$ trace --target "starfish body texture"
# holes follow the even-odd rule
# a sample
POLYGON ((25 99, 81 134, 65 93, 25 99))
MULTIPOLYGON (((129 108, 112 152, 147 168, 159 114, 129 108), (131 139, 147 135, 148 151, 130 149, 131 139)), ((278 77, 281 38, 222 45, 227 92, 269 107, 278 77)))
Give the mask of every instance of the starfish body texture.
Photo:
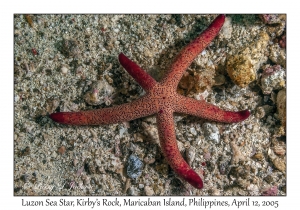
POLYGON ((202 32, 199 36, 184 48, 175 59, 165 77, 159 82, 155 81, 149 74, 128 58, 122 52, 119 56, 119 61, 125 69, 138 83, 146 92, 144 96, 132 102, 108 108, 77 112, 62 112, 50 114, 50 117, 55 121, 62 124, 77 125, 95 125, 116 123, 133 120, 139 118, 155 114, 157 118, 158 129, 161 148, 166 159, 173 170, 181 177, 195 187, 199 189, 203 188, 203 182, 199 175, 188 165, 181 155, 177 145, 174 124, 173 113, 183 113, 214 121, 226 123, 234 123, 242 121, 249 117, 250 112, 247 110, 236 112, 222 110, 216 106, 208 103, 202 99, 200 101, 180 95, 176 92, 177 86, 184 72, 200 52, 215 38, 222 26, 225 20, 225 15, 219 15, 210 25, 206 30, 202 32))

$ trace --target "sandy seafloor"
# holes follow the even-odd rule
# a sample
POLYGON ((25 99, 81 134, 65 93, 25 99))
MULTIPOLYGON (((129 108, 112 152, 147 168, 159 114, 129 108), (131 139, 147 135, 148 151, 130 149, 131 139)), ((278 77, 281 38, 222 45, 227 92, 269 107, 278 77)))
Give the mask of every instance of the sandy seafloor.
POLYGON ((158 81, 163 76, 174 57, 183 47, 209 25, 216 15, 150 15, 31 15, 26 19, 24 15, 16 14, 14 19, 14 195, 111 195, 115 196, 126 195, 222 195, 227 196, 286 195, 285 90, 286 60, 285 49, 279 46, 282 35, 285 34, 285 15, 277 15, 277 23, 266 24, 256 15, 227 15, 226 26, 207 48, 196 58, 179 84, 178 92, 186 96, 205 100, 227 110, 236 111, 247 109, 251 110, 251 116, 243 122, 232 124, 217 123, 185 115, 176 115, 175 120, 177 140, 183 156, 189 163, 204 179, 204 189, 197 190, 178 177, 168 165, 162 154, 157 134, 155 117, 148 117, 118 124, 95 126, 69 126, 56 124, 48 117, 51 112, 88 110, 107 107, 132 101, 144 94, 143 90, 128 74, 118 62, 118 55, 121 51, 141 66, 158 81), (235 56, 242 56, 239 63, 233 63, 243 71, 240 83, 247 83, 242 89, 229 76, 227 62, 235 56), (133 154, 143 162, 140 175, 133 180, 127 173, 128 157, 133 154), (266 65, 270 65, 269 72, 265 73, 266 65), (276 70, 272 71, 274 65, 279 65, 276 70))

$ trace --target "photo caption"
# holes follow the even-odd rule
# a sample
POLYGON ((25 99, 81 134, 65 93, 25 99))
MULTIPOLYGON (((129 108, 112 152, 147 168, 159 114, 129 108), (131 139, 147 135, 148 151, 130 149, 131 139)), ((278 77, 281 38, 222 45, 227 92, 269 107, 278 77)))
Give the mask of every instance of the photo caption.
POLYGON ((235 207, 238 209, 244 207, 254 207, 261 208, 268 207, 279 208, 279 200, 264 200, 252 198, 223 198, 218 200, 217 198, 213 199, 207 198, 156 198, 145 197, 147 198, 73 198, 62 198, 58 199, 50 198, 36 200, 24 198, 21 199, 21 206, 44 206, 48 207, 52 206, 77 207, 91 207, 92 209, 98 207, 121 207, 132 206, 130 207, 139 206, 165 206, 194 207, 201 207, 207 209, 212 209, 216 207, 235 207))

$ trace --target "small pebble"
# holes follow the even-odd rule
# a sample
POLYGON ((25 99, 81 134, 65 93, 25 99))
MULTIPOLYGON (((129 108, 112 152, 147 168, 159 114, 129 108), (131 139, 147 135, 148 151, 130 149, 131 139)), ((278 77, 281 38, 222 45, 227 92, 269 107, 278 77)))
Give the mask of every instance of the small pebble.
POLYGON ((19 156, 21 157, 22 156, 26 156, 30 154, 30 147, 27 146, 25 149, 19 151, 19 156))
POLYGON ((76 159, 74 159, 73 162, 73 166, 76 166, 78 164, 78 160, 76 159))
POLYGON ((226 81, 226 77, 224 75, 220 74, 214 77, 215 82, 214 85, 217 86, 223 85, 226 81))
POLYGON ((251 184, 247 187, 247 191, 248 191, 250 195, 255 196, 259 195, 259 189, 257 185, 251 184))
POLYGON ((286 91, 287 90, 283 89, 279 91, 277 95, 277 104, 278 118, 280 119, 282 126, 286 127, 286 91))
POLYGON ((241 152, 239 146, 238 147, 234 141, 231 141, 230 144, 232 151, 233 154, 232 155, 231 164, 237 164, 241 161, 245 161, 245 158, 241 152))
POLYGON ((269 182, 269 184, 273 182, 273 179, 271 175, 269 175, 265 177, 264 179, 268 184, 269 182))
POLYGON ((233 82, 240 87, 245 87, 256 79, 257 76, 256 73, 260 66, 267 61, 267 57, 265 54, 268 45, 269 39, 269 35, 265 32, 261 32, 257 37, 252 43, 250 43, 249 47, 242 49, 237 53, 228 57, 226 67, 228 74, 233 82))
POLYGON ((285 146, 281 145, 277 145, 275 146, 274 146, 273 150, 275 154, 279 155, 280 156, 284 156, 286 154, 286 150, 285 146))
POLYGON ((204 123, 202 127, 204 131, 204 135, 206 140, 214 141, 215 143, 219 143, 220 139, 220 136, 218 127, 214 124, 208 123, 204 123))
POLYGON ((28 182, 29 178, 29 175, 27 174, 25 174, 21 176, 21 178, 24 182, 28 182))
POLYGON ((276 168, 282 172, 285 173, 286 171, 286 163, 283 159, 278 157, 278 156, 274 154, 273 150, 269 149, 268 151, 268 155, 272 162, 275 167, 276 168))
POLYGON ((46 106, 46 111, 49 113, 53 113, 59 105, 59 101, 55 99, 47 99, 45 104, 46 106))
POLYGON ((210 152, 206 152, 203 154, 203 158, 206 160, 210 160, 211 156, 210 152))
POLYGON ((132 178, 130 179, 135 179, 139 177, 140 176, 142 172, 143 164, 141 160, 135 155, 131 154, 129 158, 127 164, 128 164, 127 169, 127 173, 128 177, 132 178))
POLYGON ((270 94, 273 90, 277 90, 282 88, 285 87, 285 69, 284 69, 279 65, 269 66, 271 65, 266 65, 263 72, 261 80, 261 88, 264 94, 270 94))
POLYGON ((64 74, 67 74, 68 72, 68 68, 66 66, 62 66, 61 68, 61 72, 64 74))
POLYGON ((250 83, 256 79, 256 77, 255 70, 250 57, 239 53, 238 55, 231 56, 228 58, 227 65, 227 71, 232 81, 237 85, 241 87, 245 87, 250 83))
POLYGON ((272 160, 273 163, 276 168, 282 172, 285 173, 286 169, 286 164, 284 160, 280 158, 276 158, 272 160))
POLYGON ((231 17, 226 17, 225 21, 220 31, 219 35, 220 37, 224 37, 226 39, 230 39, 232 34, 233 28, 232 26, 231 17))
POLYGON ((276 64, 280 65, 284 68, 286 68, 286 49, 281 48, 279 45, 272 45, 270 48, 269 59, 276 64))
POLYGON ((17 102, 18 102, 20 98, 19 95, 17 95, 14 97, 14 101, 17 102))
POLYGON ((79 48, 79 42, 73 39, 65 39, 62 41, 62 45, 61 52, 62 54, 67 57, 71 57, 78 58, 81 52, 79 48))
POLYGON ((190 130, 191 134, 195 136, 197 135, 197 132, 194 127, 191 127, 190 130))
POLYGON ((86 37, 90 37, 92 35, 92 31, 91 28, 88 27, 87 29, 86 27, 85 34, 86 37))
POLYGON ((151 187, 147 186, 144 188, 145 193, 147 196, 151 196, 154 195, 154 191, 151 187))
POLYGON ((130 187, 128 190, 128 195, 135 196, 137 195, 137 193, 134 187, 130 187))
POLYGON ((219 170, 221 175, 225 175, 226 173, 227 168, 228 164, 227 162, 221 162, 219 165, 219 170))
POLYGON ((264 159, 264 155, 261 153, 257 153, 251 157, 257 160, 263 160, 264 159))
POLYGON ((215 188, 211 189, 210 188, 210 192, 212 196, 221 196, 222 195, 219 189, 215 188))
POLYGON ((277 24, 281 22, 281 19, 280 19, 278 14, 260 14, 259 16, 262 21, 266 24, 277 24))
POLYGON ((61 146, 58 150, 58 153, 62 155, 63 154, 64 154, 66 150, 65 146, 61 146))
POLYGON ((270 188, 263 191, 262 194, 264 196, 277 196, 278 192, 277 186, 272 186, 274 187, 270 187, 270 188))
POLYGON ((82 179, 85 186, 86 184, 86 186, 90 184, 90 177, 89 177, 85 175, 81 177, 83 178, 82 179))
POLYGON ((57 156, 57 153, 55 152, 53 152, 51 156, 54 158, 58 157, 57 156))
POLYGON ((188 164, 191 165, 193 162, 195 157, 196 149, 196 148, 192 146, 190 147, 186 150, 186 156, 188 164))
POLYGON ((265 112, 264 108, 260 106, 261 107, 257 107, 255 117, 259 119, 263 118, 265 116, 265 112))
POLYGON ((281 48, 286 48, 286 35, 284 35, 280 37, 279 44, 281 48))
POLYGON ((103 103, 105 103, 107 106, 111 104, 112 100, 112 96, 114 91, 114 89, 109 83, 104 80, 96 80, 98 81, 93 81, 91 85, 90 84, 90 89, 85 93, 84 98, 85 102, 89 104, 90 105, 99 105, 103 103))
POLYGON ((127 191, 131 186, 131 182, 129 181, 132 179, 127 178, 125 184, 125 186, 123 192, 126 193, 127 191))
POLYGON ((144 137, 143 136, 141 133, 135 133, 134 136, 134 142, 143 142, 144 137))
POLYGON ((87 163, 87 167, 90 174, 96 174, 97 172, 96 168, 97 169, 95 162, 91 160, 90 159, 87 163))

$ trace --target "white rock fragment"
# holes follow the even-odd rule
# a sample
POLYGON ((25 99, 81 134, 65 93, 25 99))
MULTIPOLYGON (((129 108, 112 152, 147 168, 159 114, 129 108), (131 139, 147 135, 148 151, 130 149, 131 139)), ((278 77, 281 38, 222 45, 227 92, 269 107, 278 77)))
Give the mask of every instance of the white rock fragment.
POLYGON ((145 194, 148 196, 150 196, 154 195, 154 191, 151 187, 147 186, 143 189, 145 190, 145 194))
POLYGON ((101 165, 101 160, 99 159, 95 159, 96 166, 101 167, 102 163, 101 165))
POLYGON ((89 28, 86 28, 85 33, 86 37, 90 37, 92 35, 92 31, 91 28, 87 27, 89 28))
POLYGON ((251 184, 247 187, 247 189, 250 195, 255 196, 259 195, 259 189, 257 185, 251 184))
POLYGON ((191 165, 193 162, 195 158, 196 148, 192 146, 190 147, 186 150, 186 156, 188 164, 191 165))
POLYGON ((53 113, 55 110, 59 105, 59 101, 56 99, 47 99, 46 102, 46 111, 49 113, 53 113))
POLYGON ((263 107, 261 106, 259 107, 257 107, 255 117, 259 119, 263 118, 265 115, 265 111, 263 107))
POLYGON ((231 19, 230 17, 226 17, 225 21, 219 33, 219 36, 225 38, 225 39, 229 39, 231 38, 232 30, 233 30, 232 27, 231 19))
POLYGON ((279 48, 281 47, 277 44, 270 46, 270 53, 269 57, 273 62, 282 66, 285 68, 286 66, 286 50, 281 48, 279 48))
POLYGON ((91 105, 99 105, 103 103, 104 103, 108 106, 111 104, 112 100, 111 98, 114 92, 114 88, 105 80, 100 80, 93 82, 89 91, 84 95, 84 99, 86 102, 87 103, 91 105))
POLYGON ((62 106, 60 106, 61 110, 59 111, 63 112, 78 111, 79 106, 77 106, 79 105, 70 101, 63 101, 62 104, 62 106))
POLYGON ((184 144, 180 141, 177 140, 177 145, 180 152, 184 152, 186 148, 185 148, 184 144))
POLYGON ((246 160, 244 156, 240 150, 240 149, 233 140, 232 142, 231 140, 230 144, 232 152, 232 155, 231 164, 238 164, 240 160, 241 161, 245 161, 246 160))
POLYGON ((120 138, 122 138, 124 133, 127 132, 127 128, 125 127, 121 127, 119 131, 120 138))
POLYGON ((14 100, 16 102, 18 102, 20 99, 19 95, 15 95, 14 100))
POLYGON ((268 65, 264 68, 264 71, 261 80, 261 88, 264 94, 270 94, 273 90, 277 90, 282 88, 285 87, 285 70, 279 65, 272 66, 268 65))
POLYGON ((62 66, 61 69, 62 74, 67 74, 69 69, 65 66, 62 66))
POLYGON ((220 139, 220 136, 218 127, 214 124, 208 123, 204 123, 202 126, 202 127, 204 131, 204 135, 206 140, 214 141, 215 143, 219 143, 220 139))
POLYGON ((195 136, 197 135, 197 132, 195 128, 193 127, 190 128, 190 133, 195 136))
POLYGON ((282 172, 285 173, 286 171, 286 160, 285 162, 284 158, 280 158, 276 155, 275 154, 272 149, 269 148, 268 153, 268 155, 275 167, 276 168, 282 172))
POLYGON ((149 137, 149 140, 156 144, 159 144, 159 139, 157 127, 153 125, 150 125, 144 122, 142 122, 142 126, 144 130, 144 134, 148 137, 149 137))
POLYGON ((53 152, 52 155, 53 158, 56 158, 57 157, 57 153, 55 152, 53 152))

